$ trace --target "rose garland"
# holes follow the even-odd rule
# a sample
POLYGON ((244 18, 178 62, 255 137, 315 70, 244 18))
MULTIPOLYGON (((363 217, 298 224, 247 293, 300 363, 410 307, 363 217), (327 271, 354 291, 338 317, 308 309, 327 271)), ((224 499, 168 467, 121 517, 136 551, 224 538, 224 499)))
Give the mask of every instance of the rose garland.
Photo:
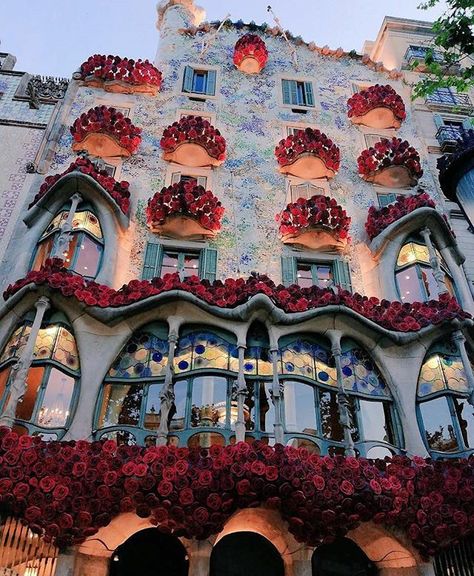
POLYGON ((45 285, 67 297, 73 297, 89 306, 97 306, 103 308, 124 306, 172 290, 179 290, 192 294, 204 302, 222 308, 233 308, 244 303, 257 294, 265 294, 281 309, 289 313, 300 312, 332 305, 343 306, 387 329, 404 332, 417 331, 427 326, 457 319, 463 320, 470 317, 469 313, 462 310, 455 298, 446 293, 440 295, 438 300, 402 304, 398 301, 380 300, 374 297, 367 297, 340 289, 337 293, 330 289, 323 289, 316 286, 302 288, 295 284, 289 287, 277 285, 266 276, 256 274, 248 278, 218 280, 211 283, 207 280, 201 280, 196 276, 188 277, 181 281, 178 273, 165 274, 163 278, 155 278, 151 281, 143 280, 132 280, 118 290, 90 281, 65 269, 61 259, 47 260, 42 270, 29 272, 26 277, 9 286, 4 293, 5 301, 27 284, 45 285))
POLYGON ((337 173, 340 165, 340 152, 338 147, 323 133, 316 129, 307 128, 304 130, 299 130, 294 134, 290 135, 286 138, 281 140, 275 149, 275 155, 280 166, 285 166, 294 162, 301 154, 308 153, 312 154, 320 158, 328 168, 337 173))
POLYGON ((394 203, 382 208, 370 207, 368 213, 368 217, 365 226, 368 235, 371 240, 391 224, 406 215, 421 207, 426 207, 435 208, 435 203, 425 191, 421 190, 416 194, 407 196, 403 195, 398 195, 394 203))
POLYGON ((305 450, 279 445, 271 447, 258 441, 207 449, 160 447, 117 446, 112 440, 91 443, 86 441, 45 442, 36 437, 20 436, 6 428, 0 428, 0 501, 4 511, 23 520, 34 533, 40 534, 60 547, 81 543, 123 512, 135 512, 140 518, 148 518, 163 531, 187 538, 204 539, 220 532, 231 515, 238 509, 261 506, 277 510, 296 539, 312 547, 342 536, 364 522, 373 521, 403 531, 423 556, 433 555, 441 548, 472 533, 474 508, 474 468, 472 459, 440 461, 433 462, 417 457, 396 456, 374 461, 362 458, 318 456, 305 450))
POLYGON ((360 91, 352 96, 348 101, 348 117, 359 116, 363 116, 374 108, 383 107, 390 109, 398 120, 403 121, 406 117, 406 112, 404 103, 402 99, 390 85, 382 85, 376 84, 360 91))
POLYGON ((296 234, 307 228, 314 226, 320 226, 331 230, 338 239, 344 239, 348 237, 348 234, 351 218, 347 216, 346 211, 339 205, 335 199, 328 196, 320 195, 315 195, 309 199, 299 198, 296 202, 288 204, 285 210, 278 214, 276 218, 280 222, 279 231, 281 235, 292 234, 296 234))
POLYGON ((418 179, 423 175, 419 153, 406 141, 394 137, 390 139, 383 138, 372 147, 363 151, 357 160, 359 174, 363 177, 369 177, 379 170, 393 166, 403 166, 408 169, 411 175, 418 179))
POLYGON ((130 205, 130 199, 129 182, 125 181, 118 182, 112 177, 108 175, 106 171, 98 169, 96 165, 87 158, 78 157, 64 172, 46 177, 38 192, 28 207, 29 209, 35 204, 64 176, 72 172, 77 171, 88 175, 98 182, 111 196, 124 214, 128 213, 130 205))
POLYGON ((268 51, 265 43, 262 38, 254 34, 249 33, 241 37, 237 42, 235 46, 233 60, 234 64, 238 67, 246 57, 252 57, 256 59, 260 65, 260 69, 264 68, 268 59, 268 51))
POLYGON ((164 224, 168 217, 174 215, 190 216, 197 219, 200 225, 204 228, 215 231, 220 230, 221 224, 221 219, 224 212, 224 208, 221 203, 211 191, 206 191, 204 187, 198 185, 195 179, 185 182, 180 182, 164 188, 149 199, 146 211, 147 221, 148 226, 152 228, 156 225, 164 224))
POLYGON ((90 76, 105 81, 119 81, 133 85, 140 85, 147 84, 157 86, 160 90, 162 79, 162 74, 154 65, 147 60, 136 60, 125 58, 121 58, 120 56, 102 55, 95 54, 82 64, 79 71, 82 80, 87 80, 90 76))
POLYGON ((114 108, 103 105, 90 109, 77 118, 70 130, 75 142, 82 142, 88 134, 95 133, 104 133, 116 139, 120 144, 123 147, 131 153, 134 153, 138 148, 141 142, 141 129, 133 125, 130 119, 114 108))
POLYGON ((166 128, 161 139, 160 144, 165 152, 173 152, 177 147, 185 142, 198 144, 205 148, 209 156, 221 161, 225 160, 226 145, 226 141, 221 135, 218 129, 214 128, 208 121, 199 116, 188 115, 182 118, 166 128))

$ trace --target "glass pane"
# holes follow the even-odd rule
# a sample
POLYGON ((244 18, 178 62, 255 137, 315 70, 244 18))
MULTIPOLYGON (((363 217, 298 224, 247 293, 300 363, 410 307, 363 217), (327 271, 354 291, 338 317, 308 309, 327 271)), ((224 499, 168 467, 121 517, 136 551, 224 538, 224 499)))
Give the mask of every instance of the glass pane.
POLYGON ((37 271, 43 266, 45 262, 50 256, 54 242, 54 241, 58 234, 52 234, 42 241, 37 244, 37 250, 32 268, 32 270, 37 271))
POLYGON ((419 266, 420 270, 422 282, 425 292, 425 299, 437 299, 439 292, 438 287, 432 268, 423 267, 419 266))
POLYGON ((178 271, 178 255, 172 253, 164 252, 163 255, 161 270, 161 277, 168 273, 172 274, 178 271))
POLYGON ((272 384, 267 382, 265 383, 257 383, 257 387, 259 394, 259 415, 258 420, 259 430, 263 432, 274 433, 275 412, 271 394, 272 384))
POLYGON ((112 426, 120 424, 129 425, 137 425, 139 421, 143 391, 143 386, 140 384, 127 385, 129 384, 106 384, 104 387, 104 392, 98 427, 112 426))
POLYGON ((57 230, 62 227, 62 226, 66 221, 69 213, 66 211, 64 211, 56 215, 44 232, 42 237, 50 233, 54 230, 57 230))
POLYGON ((220 434, 209 432, 205 432, 203 433, 195 434, 188 439, 188 447, 193 448, 208 448, 212 446, 225 446, 225 438, 220 434))
POLYGON ((269 353, 268 348, 260 346, 253 346, 246 348, 244 355, 245 362, 244 363, 244 373, 248 375, 257 375, 268 376, 273 374, 272 362, 269 353))
POLYGON ((166 367, 167 361, 168 344, 166 340, 161 339, 151 334, 138 332, 133 335, 113 364, 107 375, 112 378, 143 378, 163 375, 166 367))
POLYGON ((390 393, 386 385, 371 359, 363 350, 356 348, 345 352, 341 356, 341 362, 345 389, 375 396, 385 396, 390 397, 390 393))
POLYGON ((26 344, 27 339, 29 334, 31 330, 31 326, 24 324, 16 329, 9 341, 5 347, 3 352, 0 358, 0 363, 10 358, 14 357, 18 357, 26 344))
POLYGON ((41 367, 31 367, 28 373, 26 384, 26 390, 24 395, 17 405, 16 410, 16 417, 23 420, 30 420, 33 414, 38 392, 43 380, 45 368, 41 367))
POLYGON ((53 367, 50 372, 46 388, 38 415, 38 424, 47 427, 61 427, 65 426, 70 413, 70 407, 75 383, 75 379, 53 367))
POLYGON ((329 265, 323 265, 317 264, 319 265, 314 265, 314 269, 317 279, 317 285, 321 288, 325 288, 331 285, 333 280, 332 267, 329 265))
POLYGON ((409 303, 417 301, 425 301, 426 298, 419 280, 417 266, 411 266, 396 273, 396 279, 401 300, 409 303))
POLYGON ((86 230, 92 234, 97 238, 102 239, 103 236, 99 221, 96 216, 92 213, 88 211, 81 211, 75 213, 74 218, 72 224, 72 229, 79 229, 86 230))
POLYGON ((192 369, 199 369, 209 367, 228 370, 229 365, 230 345, 224 340, 212 333, 203 332, 193 335, 193 358, 192 369))
POLYGON ((320 448, 317 444, 306 438, 292 438, 287 442, 287 446, 290 446, 294 448, 303 448, 307 450, 311 453, 320 454, 321 452, 320 448))
POLYGON ((80 243, 77 249, 78 249, 77 258, 74 267, 75 272, 84 276, 94 278, 97 274, 102 251, 102 245, 92 240, 89 236, 82 233, 80 243))
POLYGON ((157 430, 159 426, 160 420, 160 394, 162 386, 161 384, 153 384, 148 386, 146 407, 144 419, 144 427, 151 430, 157 430))
POLYGON ((192 383, 192 398, 191 421, 191 426, 213 426, 224 427, 226 423, 227 401, 227 379, 215 376, 196 377, 192 383))
POLYGON ((51 325, 40 329, 35 343, 34 352, 35 360, 42 360, 51 358, 52 354, 60 327, 56 325, 51 325))
POLYGON ((432 393, 443 389, 445 385, 444 382, 443 374, 440 357, 438 354, 434 354, 423 363, 418 383, 418 396, 422 397, 432 393))
POLYGON ((440 397, 426 402, 420 403, 420 410, 422 417, 423 426, 428 444, 431 449, 443 452, 448 452, 458 449, 458 444, 452 419, 446 397, 440 397))
POLYGON ((469 387, 461 358, 453 356, 441 356, 440 359, 446 382, 448 388, 460 392, 469 393, 469 387))
POLYGON ((383 441, 394 445, 394 440, 393 425, 391 415, 390 405, 386 403, 370 401, 359 399, 359 416, 363 432, 363 440, 383 441))
POLYGON ((192 254, 184 254, 183 274, 185 278, 186 277, 198 275, 199 265, 199 256, 192 254))
POLYGON ((460 427, 463 442, 466 448, 470 448, 474 447, 474 407, 464 398, 453 398, 454 404, 460 427))
POLYGON ((297 264, 297 284, 301 287, 305 288, 306 287, 311 287, 313 284, 311 265, 299 262, 297 264))
POLYGON ((74 233, 70 235, 70 240, 68 246, 64 251, 61 256, 64 262, 64 267, 69 268, 72 266, 78 245, 79 235, 80 234, 74 233))
POLYGON ((207 73, 203 71, 194 71, 193 86, 193 92, 200 93, 205 93, 206 89, 206 85, 207 73))
MULTIPOLYGON (((319 390, 319 400, 321 424, 323 435, 327 438, 337 441, 344 441, 344 430, 340 422, 339 409, 336 392, 319 390)), ((354 400, 351 396, 349 399, 349 411, 352 424, 351 433, 352 437, 355 442, 359 440, 359 434, 356 424, 354 404, 354 400)))
POLYGON ((415 255, 413 243, 408 243, 403 246, 400 251, 398 256, 397 263, 397 267, 399 267, 416 262, 416 255, 415 255))
POLYGON ((256 427, 255 422, 255 389, 258 383, 252 382, 247 382, 248 393, 244 401, 244 412, 245 428, 250 431, 254 431, 256 427))
POLYGON ((315 400, 315 393, 313 387, 299 382, 289 381, 285 381, 284 396, 285 419, 286 429, 289 432, 299 432, 315 436, 317 427, 316 423, 315 400))
POLYGON ((188 384, 187 380, 181 380, 176 382, 174 386, 175 400, 175 412, 172 418, 170 425, 170 430, 179 430, 185 428, 185 424, 186 404, 188 384))
POLYGON ((418 243, 413 243, 414 253, 417 261, 429 264, 430 260, 428 248, 424 245, 416 244, 418 243))
POLYGON ((62 327, 59 329, 53 354, 53 359, 73 370, 79 370, 79 360, 77 348, 74 336, 69 331, 62 327))
POLYGON ((136 437, 131 433, 127 431, 112 431, 104 434, 99 438, 102 440, 113 440, 119 445, 126 445, 130 446, 138 444, 137 443, 136 437))

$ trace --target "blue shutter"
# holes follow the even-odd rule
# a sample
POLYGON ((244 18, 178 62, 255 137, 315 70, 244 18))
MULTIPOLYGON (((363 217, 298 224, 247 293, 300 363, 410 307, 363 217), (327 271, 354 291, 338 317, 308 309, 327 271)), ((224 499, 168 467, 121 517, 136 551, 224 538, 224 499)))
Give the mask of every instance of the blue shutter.
POLYGON ((441 115, 437 114, 434 114, 433 116, 433 120, 435 124, 437 129, 438 129, 443 126, 444 126, 444 121, 441 115))
POLYGON ((201 250, 199 260, 199 275, 200 279, 206 279, 212 282, 216 280, 217 260, 217 250, 212 248, 206 248, 201 250))
POLYGON ((472 118, 466 118, 465 120, 464 118, 462 125, 463 125, 463 129, 467 131, 467 130, 474 129, 474 119, 472 118))
POLYGON ((296 258, 292 257, 285 257, 281 256, 282 282, 285 286, 289 286, 296 283, 297 277, 297 263, 296 258))
POLYGON ((208 70, 210 71, 207 71, 207 81, 205 94, 209 95, 215 96, 216 86, 216 71, 212 70, 208 70))
POLYGON ((283 104, 292 104, 291 99, 290 81, 288 80, 282 80, 282 86, 283 104))
POLYGON ((339 259, 335 259, 333 262, 333 272, 334 284, 341 287, 343 289, 352 292, 351 278, 349 265, 346 261, 339 259))
POLYGON ((193 92, 194 68, 193 70, 193 68, 189 66, 185 66, 184 72, 183 87, 182 91, 185 92, 193 92))
POLYGON ((143 269, 142 274, 142 280, 150 280, 155 277, 159 277, 160 275, 162 261, 163 251, 162 245, 158 243, 147 242, 145 252, 143 269))
POLYGON ((379 206, 382 208, 389 205, 396 201, 397 194, 393 193, 389 193, 387 194, 378 194, 378 198, 379 206))
POLYGON ((313 93, 312 82, 305 82, 304 85, 305 98, 305 102, 306 106, 310 106, 313 107, 314 105, 314 98, 313 93))
POLYGON ((302 104, 299 99, 297 82, 295 81, 289 81, 290 83, 290 103, 293 105, 300 105, 302 104))

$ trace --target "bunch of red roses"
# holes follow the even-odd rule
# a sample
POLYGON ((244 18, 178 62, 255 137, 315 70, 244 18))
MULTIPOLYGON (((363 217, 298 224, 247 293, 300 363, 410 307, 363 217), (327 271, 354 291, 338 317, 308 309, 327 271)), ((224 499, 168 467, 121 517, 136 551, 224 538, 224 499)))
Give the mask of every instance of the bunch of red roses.
POLYGON ((30 208, 35 204, 65 175, 75 171, 88 175, 98 182, 110 195, 115 201, 123 213, 127 215, 130 204, 130 199, 129 182, 125 181, 118 182, 112 177, 108 175, 106 171, 98 169, 96 165, 87 158, 77 157, 64 172, 46 177, 38 192, 31 203, 28 208, 30 208))
POLYGON ((103 133, 116 139, 120 145, 131 153, 134 153, 138 148, 141 142, 141 129, 133 125, 130 119, 114 108, 101 105, 90 109, 79 117, 75 121, 70 130, 75 142, 82 142, 88 134, 95 133, 103 133))
POLYGON ((203 186, 197 185, 197 181, 193 179, 185 182, 181 181, 170 186, 164 188, 149 199, 146 211, 147 221, 148 226, 152 228, 156 225, 160 225, 164 223, 169 216, 176 215, 190 216, 196 219, 203 228, 215 231, 220 230, 221 224, 221 219, 224 212, 224 208, 221 203, 211 191, 206 191, 203 186))
POLYGON ((347 216, 346 211, 339 205, 335 199, 328 196, 320 195, 315 195, 309 199, 299 198, 296 202, 288 204, 285 210, 278 214, 276 218, 280 222, 279 229, 281 235, 291 234, 295 234, 300 232, 307 228, 314 227, 322 227, 330 230, 339 239, 344 239, 348 237, 348 234, 351 218, 347 216))
POLYGON ((401 529, 424 556, 431 555, 442 547, 472 533, 474 512, 474 467, 471 459, 432 462, 418 457, 395 456, 375 461, 360 458, 319 456, 306 450, 278 445, 271 447, 258 441, 205 449, 162 447, 117 446, 114 441, 96 442, 79 441, 45 442, 38 437, 20 436, 7 428, 0 428, 0 502, 4 511, 23 520, 32 531, 61 547, 83 542, 121 513, 133 512, 159 526, 162 531, 188 538, 204 539, 221 532, 230 516, 238 509, 261 506, 277 510, 297 540, 312 546, 343 536, 363 522, 372 521, 401 529))
POLYGON ((417 151, 408 142, 394 136, 392 139, 383 138, 372 147, 363 151, 357 160, 359 174, 363 177, 370 177, 376 172, 392 166, 404 166, 414 178, 419 179, 423 174, 420 161, 420 157, 417 151))
POLYGON ((381 107, 389 108, 398 120, 403 121, 406 117, 405 105, 402 99, 390 85, 382 85, 376 84, 360 91, 352 96, 348 101, 348 117, 358 116, 362 116, 373 109, 381 107))
POLYGON ((167 152, 172 152, 179 146, 184 143, 193 143, 198 144, 204 148, 210 156, 220 161, 225 160, 226 145, 226 141, 221 135, 218 129, 214 128, 208 121, 199 116, 188 115, 182 118, 166 128, 163 133, 160 143, 161 147, 167 152))
POLYGON ((248 33, 241 37, 237 42, 235 46, 233 60, 234 64, 238 67, 246 57, 252 57, 256 59, 260 65, 260 69, 264 68, 268 59, 268 51, 262 38, 257 35, 248 33))
POLYGON ((396 202, 382 208, 370 207, 368 213, 368 217, 365 226, 368 235, 371 240, 391 224, 406 215, 421 207, 426 207, 435 208, 435 202, 430 198, 429 194, 420 189, 416 194, 407 196, 398 194, 396 202))
POLYGON ((165 274, 163 278, 155 278, 151 281, 143 280, 132 280, 118 290, 87 280, 80 276, 70 272, 64 267, 61 259, 47 260, 42 270, 29 272, 26 277, 9 286, 4 293, 5 301, 28 284, 45 285, 67 297, 73 297, 89 306, 97 306, 103 308, 125 306, 172 290, 190 294, 211 305, 223 308, 233 308, 245 303, 257 294, 264 294, 281 309, 288 313, 299 312, 333 305, 346 307, 363 317, 387 329, 402 332, 417 331, 424 327, 457 319, 462 320, 470 317, 469 313, 462 310, 455 298, 447 293, 441 294, 438 300, 431 300, 427 302, 402 303, 398 301, 381 300, 340 289, 337 293, 330 289, 323 289, 316 286, 302 288, 296 284, 290 286, 276 285, 268 276, 255 274, 246 279, 241 278, 235 279, 217 280, 211 283, 207 280, 200 280, 196 275, 180 280, 179 273, 165 274))
POLYGON ((293 163, 300 155, 308 153, 320 158, 326 166, 334 172, 338 171, 340 164, 340 152, 338 147, 323 133, 316 129, 308 128, 303 130, 299 130, 283 139, 279 143, 275 149, 275 155, 280 166, 284 166, 293 163))
POLYGON ((105 81, 119 81, 130 84, 135 85, 149 84, 161 88, 162 74, 154 65, 147 60, 122 58, 120 56, 102 55, 95 54, 91 56, 81 65, 80 70, 81 78, 85 80, 91 77, 105 81))

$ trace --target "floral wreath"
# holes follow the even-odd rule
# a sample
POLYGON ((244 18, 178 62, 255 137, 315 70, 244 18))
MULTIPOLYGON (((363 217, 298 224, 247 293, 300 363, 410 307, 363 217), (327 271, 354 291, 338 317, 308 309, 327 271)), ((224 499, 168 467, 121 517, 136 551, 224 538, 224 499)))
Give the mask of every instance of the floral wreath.
POLYGON ((406 117, 406 112, 404 103, 402 99, 390 85, 382 85, 376 84, 360 91, 352 96, 348 101, 348 117, 355 117, 363 116, 374 108, 383 107, 390 109, 398 120, 403 121, 406 117))
POLYGON ((147 84, 161 88, 162 76, 160 71, 151 63, 147 60, 122 58, 119 56, 103 55, 95 54, 82 63, 79 72, 81 79, 86 80, 91 77, 105 81, 119 81, 133 85, 140 85, 147 84))
POLYGON ((220 161, 225 160, 226 145, 226 141, 221 135, 218 129, 214 128, 208 121, 199 116, 188 115, 182 118, 166 128, 161 139, 160 144, 165 152, 172 152, 178 148, 182 143, 195 143, 200 145, 204 148, 210 156, 220 161))
POLYGON ((393 166, 404 166, 412 176, 419 180, 423 174, 419 153, 408 142, 394 136, 392 139, 382 138, 371 147, 363 151, 357 160, 359 174, 363 177, 369 177, 378 171, 393 166))
POLYGON ((319 157, 328 168, 335 172, 338 171, 340 164, 340 152, 338 146, 331 141, 325 134, 316 129, 308 128, 302 130, 298 130, 293 134, 281 140, 275 149, 275 155, 280 166, 285 166, 293 163, 302 154, 309 153, 319 157))

